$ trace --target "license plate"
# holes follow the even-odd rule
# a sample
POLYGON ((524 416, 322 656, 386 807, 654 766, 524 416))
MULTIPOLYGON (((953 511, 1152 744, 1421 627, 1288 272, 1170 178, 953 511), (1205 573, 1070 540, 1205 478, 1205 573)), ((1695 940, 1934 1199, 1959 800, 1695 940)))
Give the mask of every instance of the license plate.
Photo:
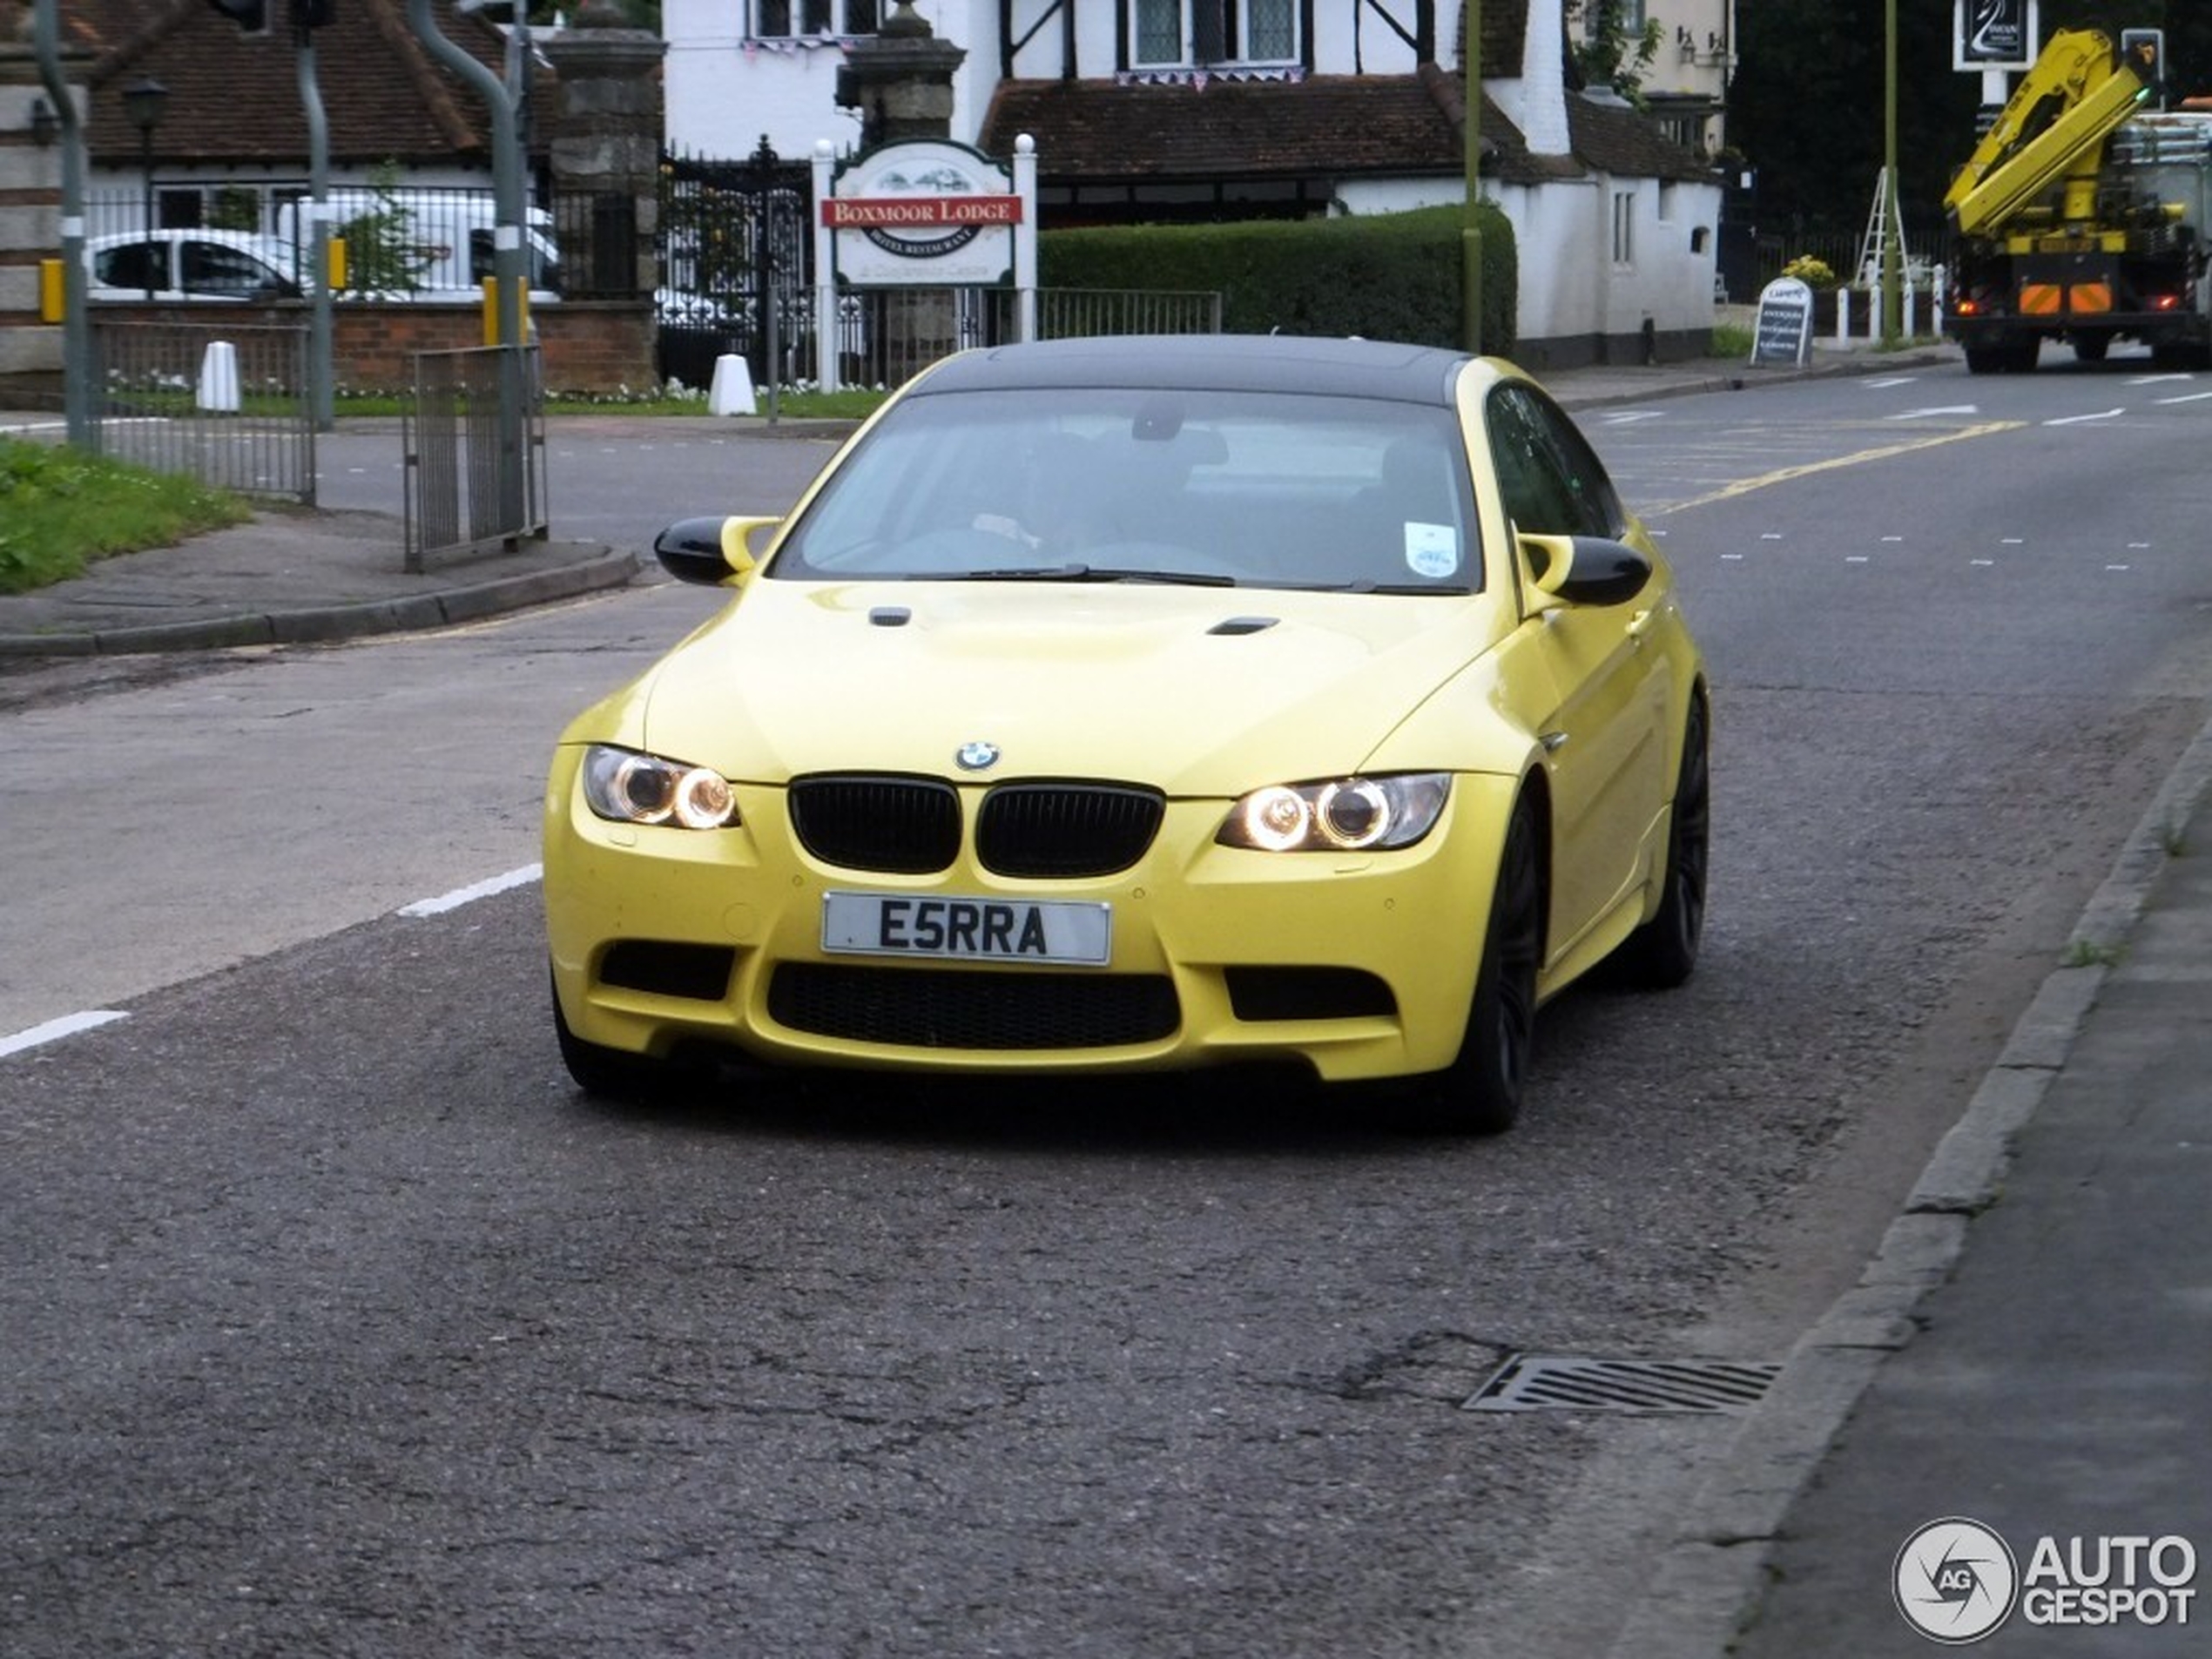
POLYGON ((825 952, 1042 964, 1103 966, 1110 961, 1111 906, 1104 903, 830 891, 823 900, 822 946, 825 952))

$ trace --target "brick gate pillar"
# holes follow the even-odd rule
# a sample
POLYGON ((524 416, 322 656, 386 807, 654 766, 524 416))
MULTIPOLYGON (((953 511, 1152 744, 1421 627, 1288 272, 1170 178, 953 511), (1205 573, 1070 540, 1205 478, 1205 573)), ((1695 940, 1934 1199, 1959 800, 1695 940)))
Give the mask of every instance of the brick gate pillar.
POLYGON ((626 335, 636 360, 620 376, 630 385, 654 384, 652 296, 658 280, 655 241, 659 230, 662 90, 658 71, 666 44, 657 34, 629 28, 620 9, 607 0, 585 0, 564 31, 542 37, 539 45, 558 77, 556 114, 549 150, 556 222, 569 303, 634 314, 634 327, 626 335))

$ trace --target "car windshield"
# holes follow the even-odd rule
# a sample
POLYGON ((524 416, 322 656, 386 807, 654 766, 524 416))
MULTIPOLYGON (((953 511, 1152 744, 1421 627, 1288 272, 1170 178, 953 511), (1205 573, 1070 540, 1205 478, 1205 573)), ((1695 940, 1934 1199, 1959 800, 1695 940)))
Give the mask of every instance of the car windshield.
POLYGON ((1480 584, 1480 569, 1465 457, 1451 410, 1368 398, 1241 391, 1025 388, 916 395, 894 405, 793 526, 767 575, 782 579, 950 579, 1179 583, 1396 593, 1466 593, 1480 584))

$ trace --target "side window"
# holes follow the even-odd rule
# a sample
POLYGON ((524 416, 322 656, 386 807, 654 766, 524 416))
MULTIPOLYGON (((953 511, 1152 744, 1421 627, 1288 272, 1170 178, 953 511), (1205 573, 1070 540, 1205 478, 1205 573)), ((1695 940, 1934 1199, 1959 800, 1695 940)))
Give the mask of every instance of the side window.
POLYGON ((1504 503, 1519 532, 1535 534, 1588 534, 1589 529, 1575 493, 1521 388, 1505 385, 1491 394, 1487 426, 1490 447, 1504 503))
POLYGON ((287 286, 275 270, 247 253, 220 244, 190 239, 182 245, 183 287, 186 293, 240 297, 280 291, 287 286))
MULTIPOLYGON (((144 289, 148 286, 149 253, 165 253, 165 249, 157 246, 151 250, 143 241, 107 249, 96 255, 92 266, 96 287, 144 289)), ((153 287, 164 290, 170 286, 163 262, 155 262, 153 287)))
POLYGON ((1607 473, 1586 440, 1558 408, 1527 387, 1507 384, 1493 392, 1490 421, 1492 448, 1507 509, 1522 532, 1616 537, 1627 526, 1627 516, 1607 473))
POLYGON ((1540 433, 1575 504, 1575 513, 1584 527, 1581 533, 1615 538, 1628 527, 1628 516, 1605 469, 1582 434, 1558 408, 1542 396, 1522 388, 1521 394, 1531 421, 1540 433))

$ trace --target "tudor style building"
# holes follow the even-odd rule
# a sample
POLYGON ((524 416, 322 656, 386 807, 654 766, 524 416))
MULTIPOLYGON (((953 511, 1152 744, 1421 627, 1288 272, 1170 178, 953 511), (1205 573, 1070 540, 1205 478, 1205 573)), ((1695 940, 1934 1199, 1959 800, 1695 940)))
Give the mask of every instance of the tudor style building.
MULTIPOLYGON (((1044 226, 1372 213, 1464 200, 1464 8, 1460 0, 922 0, 923 21, 966 54, 954 77, 951 137, 1001 155, 1024 132, 1036 139, 1044 226)), ((1647 77, 1664 118, 1654 118, 1603 91, 1570 86, 1566 17, 1560 0, 1490 0, 1482 15, 1482 186, 1514 223, 1521 258, 1519 355, 1538 367, 1680 348, 1710 331, 1720 190, 1710 166, 1732 37, 1732 0, 1670 0, 1679 22, 1649 6, 1669 41, 1647 77)), ((764 138, 785 157, 804 156, 819 140, 846 154, 859 144, 858 114, 836 102, 837 73, 853 39, 878 31, 890 0, 664 0, 667 125, 671 147, 704 155, 742 156, 764 138)))

